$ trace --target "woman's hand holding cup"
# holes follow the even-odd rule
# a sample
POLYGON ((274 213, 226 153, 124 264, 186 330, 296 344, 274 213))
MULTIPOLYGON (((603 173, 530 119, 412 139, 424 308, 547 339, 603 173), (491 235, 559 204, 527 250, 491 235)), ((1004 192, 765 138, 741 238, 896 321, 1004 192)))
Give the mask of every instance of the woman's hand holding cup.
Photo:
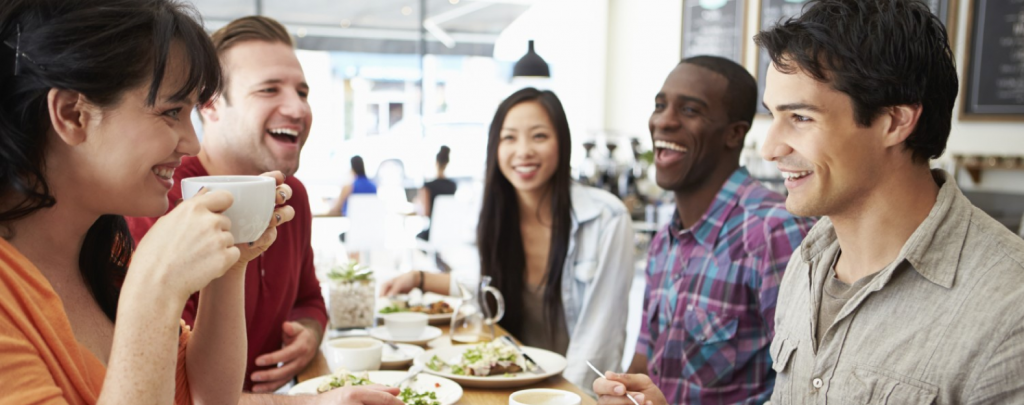
POLYGON ((226 191, 200 190, 194 197, 184 201, 163 217, 158 220, 139 243, 133 255, 126 284, 133 280, 148 280, 156 282, 162 289, 167 289, 181 299, 182 305, 187 297, 221 276, 239 259, 240 253, 230 232, 231 222, 223 213, 235 202, 232 194, 226 191))

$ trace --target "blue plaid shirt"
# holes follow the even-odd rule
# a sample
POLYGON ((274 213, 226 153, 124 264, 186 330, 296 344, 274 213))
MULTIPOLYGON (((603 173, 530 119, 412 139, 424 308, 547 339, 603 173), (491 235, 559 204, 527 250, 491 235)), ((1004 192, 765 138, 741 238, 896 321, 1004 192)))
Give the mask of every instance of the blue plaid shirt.
POLYGON ((677 213, 670 224, 656 233, 649 250, 643 318, 637 353, 646 353, 648 360, 648 374, 672 404, 753 404, 766 402, 771 395, 775 376, 771 368, 769 347, 773 334, 777 291, 790 256, 813 225, 814 220, 792 216, 785 210, 785 197, 767 189, 751 177, 745 168, 740 168, 730 177, 700 220, 684 230, 677 213))

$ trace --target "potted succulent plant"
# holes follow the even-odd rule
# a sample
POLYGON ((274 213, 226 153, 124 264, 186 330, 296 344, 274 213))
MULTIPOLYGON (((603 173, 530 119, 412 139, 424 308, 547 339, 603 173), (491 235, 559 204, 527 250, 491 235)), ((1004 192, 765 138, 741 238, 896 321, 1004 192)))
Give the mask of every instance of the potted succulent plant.
POLYGON ((332 268, 327 274, 329 281, 329 311, 331 328, 345 328, 368 327, 373 325, 375 294, 375 288, 373 274, 369 267, 353 261, 343 265, 332 268))

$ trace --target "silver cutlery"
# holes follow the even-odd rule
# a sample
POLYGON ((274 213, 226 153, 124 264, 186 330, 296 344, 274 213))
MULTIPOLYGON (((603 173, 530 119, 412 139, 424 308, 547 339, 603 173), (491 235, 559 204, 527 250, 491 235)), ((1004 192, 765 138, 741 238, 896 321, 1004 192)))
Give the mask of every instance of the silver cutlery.
POLYGON ((533 365, 534 368, 533 371, 536 374, 545 374, 546 372, 543 368, 528 355, 524 352, 522 348, 512 339, 507 335, 501 337, 502 340, 516 349, 518 353, 524 357, 528 364, 533 365))
POLYGON ((410 379, 414 377, 424 370, 422 365, 415 365, 410 368, 407 374, 400 380, 396 383, 395 383, 390 386, 397 388, 401 387, 401 385, 410 379))
POLYGON ((410 357, 409 354, 404 351, 396 344, 390 341, 383 341, 386 345, 390 347, 393 351, 403 356, 410 357))
MULTIPOLYGON (((586 363, 593 371, 599 375, 599 377, 604 378, 604 374, 600 372, 597 368, 588 361, 586 361, 586 363)), ((631 396, 627 393, 625 396, 632 402, 636 405, 640 404, 631 396)))

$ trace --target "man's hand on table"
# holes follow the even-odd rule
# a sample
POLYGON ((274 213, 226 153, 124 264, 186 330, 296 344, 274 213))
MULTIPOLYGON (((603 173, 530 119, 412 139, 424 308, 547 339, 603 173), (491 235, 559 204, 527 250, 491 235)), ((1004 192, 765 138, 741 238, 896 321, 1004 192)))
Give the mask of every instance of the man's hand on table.
POLYGON ((627 392, 639 403, 645 405, 664 405, 668 403, 659 388, 654 384, 648 376, 641 374, 621 374, 606 372, 605 377, 595 380, 592 387, 594 392, 599 396, 598 405, 632 405, 631 401, 624 396, 627 392))
MULTIPOLYGON (((284 347, 280 350, 259 356, 256 360, 256 366, 266 366, 283 363, 281 367, 254 372, 251 377, 253 383, 252 392, 257 393, 273 392, 289 382, 308 365, 317 353, 320 341, 320 333, 314 330, 311 325, 306 325, 302 323, 289 321, 282 325, 284 347)), ((317 324, 314 320, 313 324, 317 324)))
POLYGON ((313 405, 404 405, 396 396, 399 392, 399 388, 393 388, 377 385, 371 386, 338 388, 316 396, 313 405))

